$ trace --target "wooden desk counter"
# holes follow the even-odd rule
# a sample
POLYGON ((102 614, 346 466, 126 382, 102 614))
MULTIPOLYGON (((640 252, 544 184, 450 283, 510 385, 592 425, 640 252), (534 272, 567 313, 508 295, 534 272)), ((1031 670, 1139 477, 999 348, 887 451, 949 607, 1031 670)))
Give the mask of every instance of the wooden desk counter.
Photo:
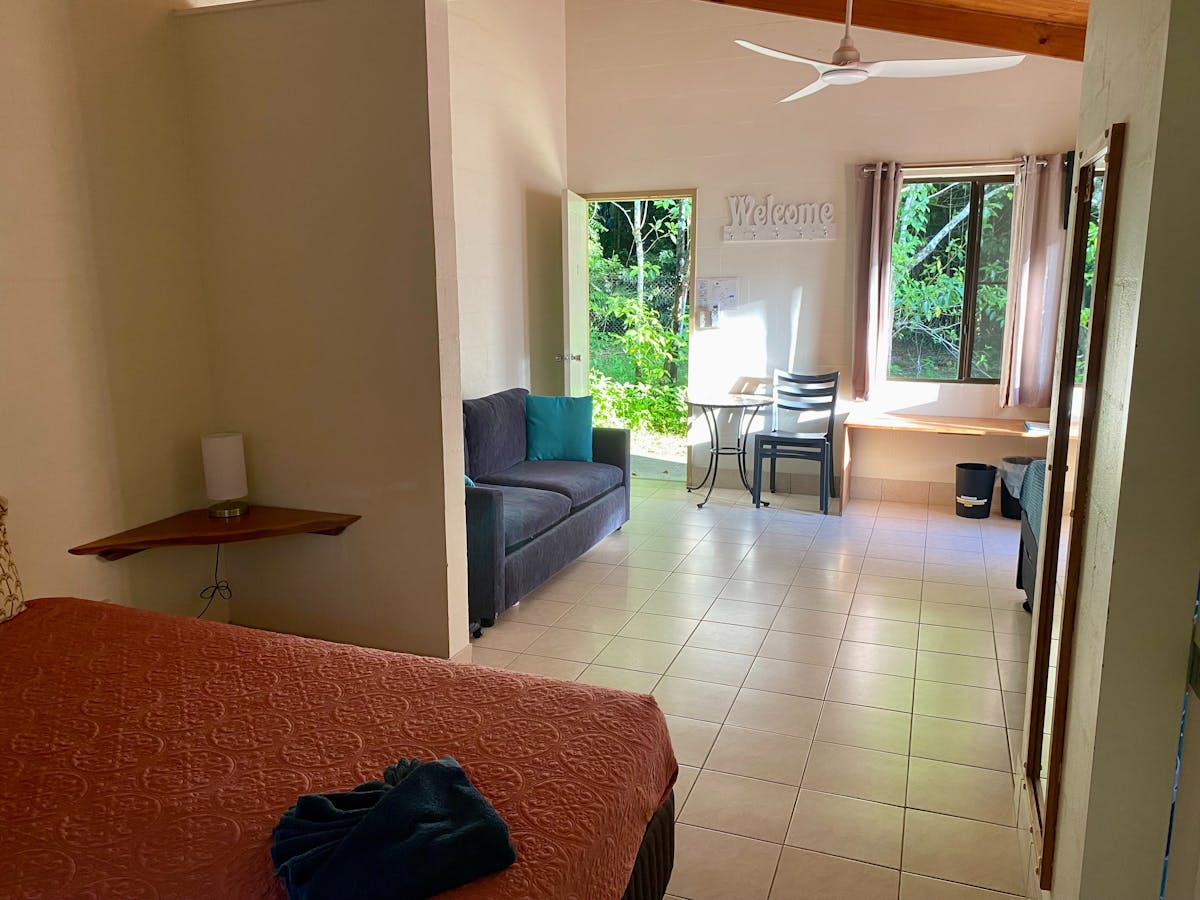
POLYGON ((989 436, 1046 441, 1049 436, 1048 431, 1029 431, 1023 419, 977 418, 907 414, 871 413, 859 411, 851 413, 844 422, 842 478, 840 507, 843 512, 851 501, 851 473, 853 457, 853 435, 856 429, 942 435, 989 436))

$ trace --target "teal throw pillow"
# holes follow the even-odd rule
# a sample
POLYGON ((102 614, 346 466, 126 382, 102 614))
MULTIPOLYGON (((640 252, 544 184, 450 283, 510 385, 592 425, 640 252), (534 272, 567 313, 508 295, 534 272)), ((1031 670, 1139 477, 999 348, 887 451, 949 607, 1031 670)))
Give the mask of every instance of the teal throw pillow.
POLYGON ((468 476, 464 475, 465 487, 477 487, 476 483, 468 476))
POLYGON ((555 460, 592 461, 592 422, 593 402, 590 396, 577 398, 528 395, 526 399, 527 460, 555 460))

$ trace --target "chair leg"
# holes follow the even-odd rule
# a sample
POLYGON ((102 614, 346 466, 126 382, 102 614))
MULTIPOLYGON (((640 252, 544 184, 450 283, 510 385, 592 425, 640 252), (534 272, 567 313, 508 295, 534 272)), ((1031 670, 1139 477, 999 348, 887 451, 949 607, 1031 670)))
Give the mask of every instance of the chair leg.
POLYGON ((762 451, 756 440, 753 458, 752 498, 755 508, 761 508, 761 494, 762 478, 763 458, 762 451))
POLYGON ((772 455, 770 463, 770 489, 771 493, 777 493, 776 478, 776 457, 772 455))
POLYGON ((830 449, 827 443, 822 449, 822 453, 820 465, 820 507, 822 514, 828 515, 829 496, 830 492, 829 488, 830 460, 830 449))

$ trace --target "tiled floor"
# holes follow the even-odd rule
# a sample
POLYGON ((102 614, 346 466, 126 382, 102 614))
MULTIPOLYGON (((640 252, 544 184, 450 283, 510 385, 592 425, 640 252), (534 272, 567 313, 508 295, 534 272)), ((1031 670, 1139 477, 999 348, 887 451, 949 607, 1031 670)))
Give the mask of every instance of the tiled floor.
POLYGON ((636 483, 632 518, 628 525, 507 614, 472 647, 477 662, 653 694, 667 717, 679 763, 677 854, 669 895, 692 900, 995 900, 1024 893, 1023 843, 1015 828, 1013 754, 1022 722, 1029 621, 1013 583, 1019 534, 1018 523, 997 517, 979 522, 955 517, 953 511, 903 504, 858 502, 843 517, 823 517, 805 509, 811 498, 779 496, 770 509, 755 510, 741 491, 719 490, 703 511, 678 483, 636 483))

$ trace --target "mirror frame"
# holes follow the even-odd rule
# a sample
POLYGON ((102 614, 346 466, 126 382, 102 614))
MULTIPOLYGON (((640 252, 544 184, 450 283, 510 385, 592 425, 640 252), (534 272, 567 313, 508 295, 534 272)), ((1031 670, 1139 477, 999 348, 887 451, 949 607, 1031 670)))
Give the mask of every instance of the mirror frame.
POLYGON ((1095 453, 1095 413, 1101 378, 1121 171, 1125 142, 1125 124, 1113 124, 1076 169, 1074 196, 1074 227, 1071 235, 1068 284, 1055 397, 1054 422, 1037 578, 1037 617, 1028 705, 1024 772, 1041 889, 1051 888, 1062 780, 1061 771, 1082 557, 1080 552, 1086 527, 1091 475, 1095 453), (1081 413, 1077 468, 1066 559, 1060 639, 1044 799, 1038 795, 1054 616, 1040 614, 1054 609, 1065 495, 1072 403, 1064 402, 1075 390, 1075 365, 1080 343, 1078 326, 1084 290, 1087 236, 1095 172, 1104 163, 1104 193, 1101 206, 1087 346, 1088 352, 1081 413))

